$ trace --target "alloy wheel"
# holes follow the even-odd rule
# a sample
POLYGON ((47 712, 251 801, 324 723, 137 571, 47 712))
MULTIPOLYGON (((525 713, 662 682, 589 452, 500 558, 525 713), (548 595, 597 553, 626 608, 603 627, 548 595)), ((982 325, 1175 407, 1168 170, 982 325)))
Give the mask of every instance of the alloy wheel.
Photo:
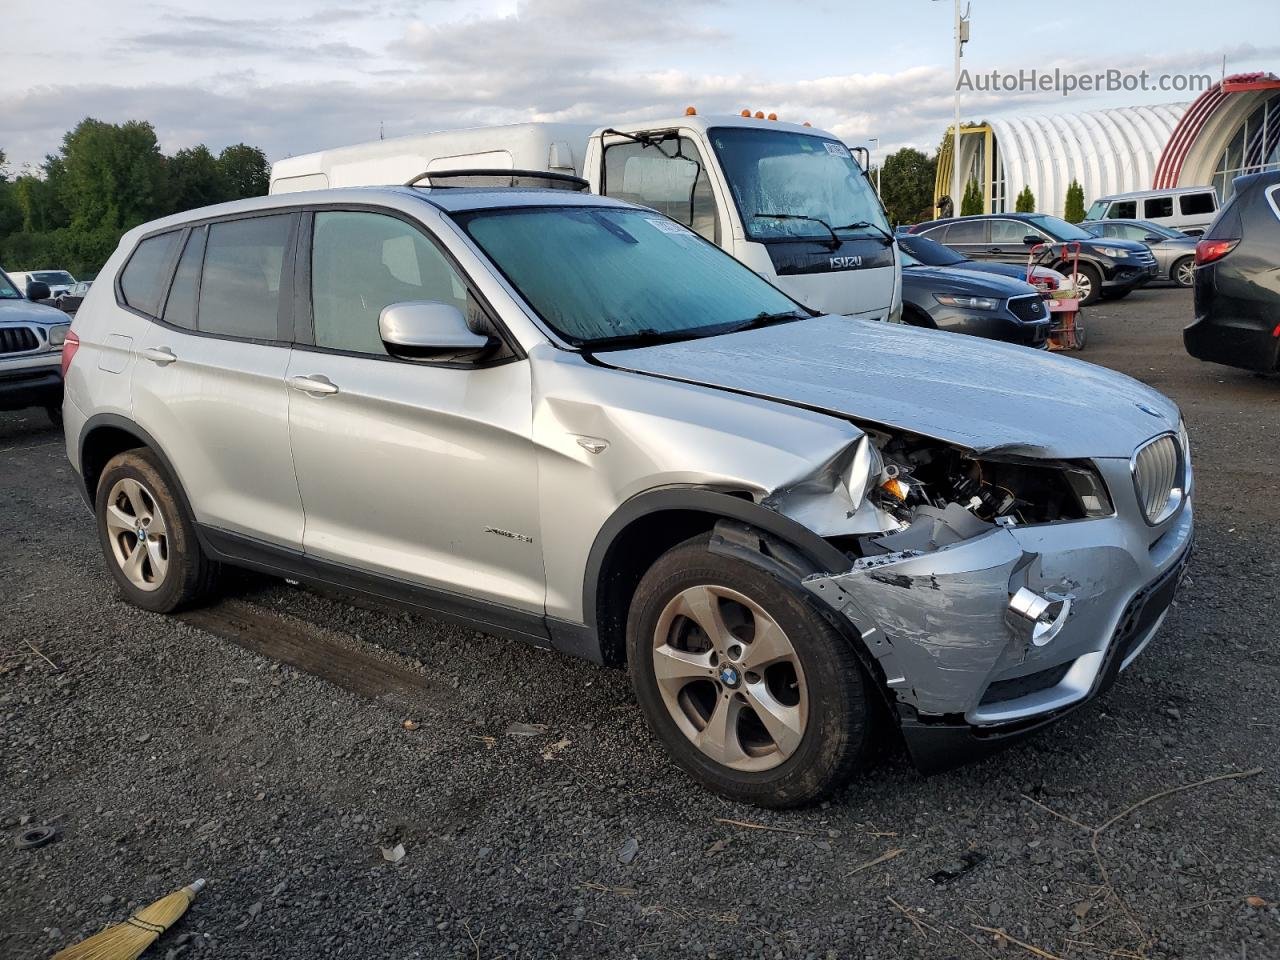
POLYGON ((1081 301, 1089 300, 1093 290, 1091 278, 1084 272, 1071 274, 1069 278, 1072 288, 1076 290, 1081 301))
POLYGON ((137 480, 126 477, 116 482, 111 489, 106 506, 106 525, 113 556, 130 583, 144 591, 154 591, 163 584, 169 565, 169 541, 166 524, 153 494, 137 480))
POLYGON ((739 592, 717 585, 698 585, 681 591, 668 602, 658 620, 653 639, 653 663, 656 682, 664 704, 678 728, 707 758, 738 771, 757 772, 779 766, 798 749, 805 731, 809 708, 806 681, 796 650, 780 625, 758 604, 739 592))
POLYGON ((1179 285, 1184 287, 1191 286, 1194 281, 1194 262, 1190 259, 1186 259, 1178 264, 1175 271, 1175 282, 1179 285))

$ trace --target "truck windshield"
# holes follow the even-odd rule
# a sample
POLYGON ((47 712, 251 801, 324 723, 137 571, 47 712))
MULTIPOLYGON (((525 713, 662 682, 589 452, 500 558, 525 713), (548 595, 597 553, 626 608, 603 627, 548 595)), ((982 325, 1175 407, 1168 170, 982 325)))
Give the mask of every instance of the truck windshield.
POLYGON ((651 211, 622 208, 569 206, 490 209, 453 214, 455 219, 548 326, 569 343, 594 349, 640 345, 712 335, 759 325, 808 317, 809 312, 730 256, 685 227, 651 211))
POLYGON ((833 229, 839 237, 883 236, 890 231, 884 211, 866 176, 845 145, 834 140, 782 130, 727 127, 709 130, 709 137, 730 188, 749 239, 760 241, 799 239, 829 240, 833 229))

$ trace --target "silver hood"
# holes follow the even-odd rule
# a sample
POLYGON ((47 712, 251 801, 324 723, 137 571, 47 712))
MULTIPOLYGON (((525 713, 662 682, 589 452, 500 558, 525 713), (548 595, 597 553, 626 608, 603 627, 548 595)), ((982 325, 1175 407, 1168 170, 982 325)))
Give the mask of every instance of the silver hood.
POLYGON ((32 323, 44 325, 69 323, 71 318, 57 308, 23 299, 15 299, 1 298, 0 303, 0 324, 17 323, 32 323))
POLYGON ((1065 459, 1130 456, 1144 440, 1179 427, 1179 410, 1171 400, 1138 381, 1090 363, 976 337, 830 315, 738 333, 597 355, 600 360, 618 368, 741 392, 910 431, 978 451, 1065 459))

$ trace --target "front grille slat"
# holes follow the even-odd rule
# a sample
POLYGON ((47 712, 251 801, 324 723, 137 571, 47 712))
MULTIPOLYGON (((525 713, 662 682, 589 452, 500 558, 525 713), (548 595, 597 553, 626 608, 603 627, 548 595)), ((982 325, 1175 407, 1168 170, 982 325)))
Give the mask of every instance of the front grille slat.
POLYGON ((1011 298, 1008 303, 1009 310, 1020 320, 1027 322, 1033 322, 1042 320, 1048 316, 1048 312, 1040 295, 1028 295, 1020 297, 1011 298))
POLYGON ((0 354, 13 354, 33 351, 39 347, 39 340, 34 330, 24 326, 0 326, 0 354))
POLYGON ((1152 523, 1157 523, 1167 518, 1172 508, 1176 508, 1175 492, 1177 488, 1181 469, 1181 455, 1173 435, 1165 435, 1150 442, 1139 450, 1134 459, 1134 478, 1137 495, 1147 520, 1152 523))

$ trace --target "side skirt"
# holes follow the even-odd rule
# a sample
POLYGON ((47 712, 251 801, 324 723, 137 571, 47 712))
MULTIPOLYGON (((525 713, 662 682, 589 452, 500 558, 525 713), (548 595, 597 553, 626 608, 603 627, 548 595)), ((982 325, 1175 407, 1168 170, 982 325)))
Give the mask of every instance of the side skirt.
POLYGON ((219 562, 338 591, 374 598, 408 610, 545 648, 552 648, 599 664, 604 662, 597 638, 587 626, 425 586, 399 578, 377 574, 236 533, 200 524, 197 535, 206 555, 219 562))

